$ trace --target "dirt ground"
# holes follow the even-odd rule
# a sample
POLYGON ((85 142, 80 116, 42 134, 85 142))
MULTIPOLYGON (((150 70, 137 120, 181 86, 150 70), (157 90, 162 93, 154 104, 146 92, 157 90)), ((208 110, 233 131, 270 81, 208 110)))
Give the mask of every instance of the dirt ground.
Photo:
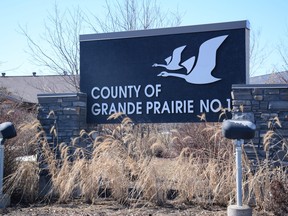
MULTIPOLYGON (((0 209, 0 213, 3 215, 17 215, 22 216, 26 215, 37 216, 54 216, 58 215, 69 216, 93 216, 91 215, 100 216, 118 216, 122 215, 141 216, 179 216, 183 215, 188 216, 227 216, 227 208, 215 206, 206 208, 194 206, 179 205, 177 206, 168 205, 159 207, 146 204, 139 203, 129 208, 119 204, 114 201, 102 201, 95 204, 86 204, 79 201, 66 204, 55 204, 51 205, 43 204, 36 204, 29 206, 17 206, 11 207, 4 209, 0 209)), ((255 212, 254 210, 253 215, 265 216, 274 215, 272 214, 255 212)))
POLYGON ((14 207, 16 208, 9 208, 4 211, 2 215, 27 215, 40 216, 49 215, 78 216, 88 216, 92 215, 99 216, 110 216, 131 215, 160 216, 169 215, 173 216, 184 215, 211 215, 222 216, 226 215, 226 209, 213 210, 206 210, 196 207, 184 209, 179 209, 166 207, 152 207, 130 208, 132 209, 122 207, 117 205, 94 205, 80 204, 82 205, 60 204, 62 205, 42 206, 32 206, 24 208, 14 207))

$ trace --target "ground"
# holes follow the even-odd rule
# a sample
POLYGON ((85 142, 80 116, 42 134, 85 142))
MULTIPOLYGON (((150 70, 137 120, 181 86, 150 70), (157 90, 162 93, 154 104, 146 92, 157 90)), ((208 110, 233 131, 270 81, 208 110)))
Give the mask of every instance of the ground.
MULTIPOLYGON (((207 208, 196 206, 185 206, 184 204, 176 207, 171 205, 163 206, 161 207, 138 203, 138 204, 131 208, 125 207, 121 205, 114 201, 108 200, 104 200, 93 205, 83 203, 80 201, 76 201, 66 204, 55 204, 51 205, 43 204, 36 204, 29 206, 24 207, 22 206, 18 206, 10 207, 6 209, 0 209, 0 213, 4 215, 17 215, 22 216, 26 215, 37 216, 54 216, 58 215, 69 216, 93 216, 91 215, 100 216, 120 216, 124 215, 139 216, 179 216, 183 215, 188 216, 227 216, 227 208, 215 206, 207 208)), ((252 215, 264 216, 268 216, 273 214, 261 213, 254 211, 252 215)))

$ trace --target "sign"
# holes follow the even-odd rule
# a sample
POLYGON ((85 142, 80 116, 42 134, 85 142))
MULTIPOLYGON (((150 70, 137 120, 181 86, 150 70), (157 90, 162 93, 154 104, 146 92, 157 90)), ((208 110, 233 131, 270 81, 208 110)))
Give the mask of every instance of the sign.
POLYGON ((106 119, 115 112, 124 112, 134 121, 138 123, 191 122, 201 121, 198 116, 205 112, 207 121, 212 122, 218 121, 221 108, 231 108, 231 84, 244 84, 248 82, 249 72, 248 56, 249 50, 249 21, 239 21, 235 22, 201 25, 170 28, 134 31, 86 35, 80 35, 80 90, 87 94, 87 123, 111 123, 106 119))

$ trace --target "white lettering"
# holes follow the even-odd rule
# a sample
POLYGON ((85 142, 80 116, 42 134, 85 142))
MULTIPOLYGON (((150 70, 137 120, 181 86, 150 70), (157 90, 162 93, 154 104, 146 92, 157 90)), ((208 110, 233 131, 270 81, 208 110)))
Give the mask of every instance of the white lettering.
POLYGON ((111 87, 111 97, 114 99, 116 99, 118 95, 118 88, 114 87, 115 88, 111 87))
POLYGON ((159 101, 154 101, 154 114, 160 114, 160 109, 161 105, 159 101))
POLYGON ((231 99, 226 99, 227 103, 227 108, 230 113, 231 110, 231 99))
POLYGON ((135 112, 136 108, 135 109, 135 104, 131 102, 128 102, 127 105, 127 109, 126 114, 129 114, 127 115, 132 114, 135 112))
POLYGON ((142 114, 142 102, 137 102, 136 105, 136 114, 139 114, 137 115, 142 114))
POLYGON ((100 108, 99 110, 100 106, 98 103, 94 103, 96 104, 93 104, 91 110, 93 115, 97 115, 96 116, 100 114, 101 110, 100 108))
POLYGON ((116 111, 117 113, 116 108, 114 103, 112 103, 109 110, 109 115, 113 114, 111 113, 116 113, 116 111))
POLYGON ((119 96, 117 97, 121 98, 124 97, 122 98, 127 98, 127 89, 125 85, 124 89, 122 86, 119 86, 119 96))
POLYGON ((104 103, 98 104, 100 103, 94 103, 92 106, 91 110, 93 115, 110 115, 117 112, 122 112, 129 115, 132 114, 142 114, 142 102, 135 102, 137 103, 129 102, 119 103, 121 102, 117 103, 113 103, 109 104, 108 103, 104 103))
POLYGON ((168 112, 166 113, 170 113, 170 109, 167 101, 164 101, 163 107, 162 108, 161 113, 168 112))
POLYGON ((210 102, 211 101, 207 99, 206 102, 204 100, 200 100, 200 113, 206 112, 207 113, 211 112, 209 111, 211 110, 212 112, 216 113, 220 111, 222 107, 221 101, 218 99, 214 99, 210 102))
POLYGON ((157 98, 158 97, 160 92, 161 92, 161 84, 156 84, 155 88, 154 86, 150 84, 146 86, 144 90, 145 96, 150 98, 154 96, 154 94, 157 98))
POLYGON ((182 102, 180 101, 176 101, 175 104, 176 105, 175 108, 175 113, 182 113, 182 110, 181 110, 183 106, 182 102))
POLYGON ((121 104, 123 103, 118 103, 118 111, 124 113, 126 113, 126 103, 121 104))
POLYGON ((110 92, 109 88, 105 86, 105 88, 104 86, 101 90, 101 97, 104 99, 108 99, 110 96, 110 92), (105 89, 107 92, 105 96, 105 89))
POLYGON ((156 97, 158 97, 160 92, 161 92, 161 84, 156 84, 156 97))
POLYGON ((203 100, 200 100, 200 113, 207 112, 208 114, 209 110, 209 100, 206 100, 206 105, 203 100), (203 111, 203 107, 205 110, 206 111, 203 111))
POLYGON ((178 100, 176 101, 165 101, 162 103, 158 101, 154 101, 152 102, 150 101, 146 102, 146 114, 155 114, 161 114, 166 113, 170 114, 177 113, 194 113, 194 109, 193 100, 184 100, 182 101, 178 100))
POLYGON ((150 85, 150 84, 146 86, 144 91, 147 98, 148 96, 149 98, 153 96, 155 92, 155 90, 153 86, 154 85, 150 85))
POLYGON ((150 111, 153 107, 153 103, 151 101, 147 101, 146 106, 146 114, 149 114, 150 111))
POLYGON ((96 96, 95 91, 99 91, 101 90, 97 87, 94 87, 91 91, 92 98, 94 99, 98 99, 100 96, 101 95, 97 95, 96 96))
MULTIPOLYGON (((104 115, 108 115, 107 111, 108 107, 108 104, 106 103, 102 103, 102 110, 101 114, 104 115)), ((111 112, 109 115, 112 114, 111 112)))
POLYGON ((194 101, 192 100, 188 100, 187 110, 189 110, 186 112, 190 113, 194 113, 194 104, 193 106, 194 101))
MULTIPOLYGON (((111 87, 105 86, 101 88, 97 87, 92 88, 91 93, 92 98, 95 99, 100 99, 98 98, 106 99, 111 98, 115 99, 120 98, 130 98, 134 97, 138 98, 140 93, 141 85, 136 86, 134 85, 131 85, 127 86, 109 86, 111 87)), ((152 97, 155 93, 155 90, 153 86, 152 85, 148 86, 153 88, 152 97)), ((161 91, 158 86, 157 93, 161 91)))
POLYGON ((213 99, 210 104, 210 108, 214 113, 215 111, 215 113, 220 111, 222 107, 220 100, 216 99, 213 99), (216 104, 216 107, 213 105, 216 104))
POLYGON ((139 93, 140 91, 141 85, 136 86, 138 87, 134 86, 135 93, 135 97, 138 98, 139 97, 139 93))

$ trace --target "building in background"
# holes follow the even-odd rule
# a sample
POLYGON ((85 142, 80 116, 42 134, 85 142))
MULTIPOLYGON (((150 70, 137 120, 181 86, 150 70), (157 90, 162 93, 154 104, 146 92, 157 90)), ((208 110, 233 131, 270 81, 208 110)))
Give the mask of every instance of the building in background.
POLYGON ((288 71, 284 71, 282 72, 276 72, 269 74, 263 75, 252 77, 250 79, 250 84, 288 84, 288 71))
POLYGON ((32 76, 6 76, 4 73, 0 78, 0 88, 2 89, 1 93, 2 97, 6 97, 6 99, 13 102, 28 103, 34 104, 38 103, 37 98, 37 94, 52 93, 72 93, 77 91, 73 84, 67 80, 68 76, 52 75, 37 76, 34 72, 32 76))

